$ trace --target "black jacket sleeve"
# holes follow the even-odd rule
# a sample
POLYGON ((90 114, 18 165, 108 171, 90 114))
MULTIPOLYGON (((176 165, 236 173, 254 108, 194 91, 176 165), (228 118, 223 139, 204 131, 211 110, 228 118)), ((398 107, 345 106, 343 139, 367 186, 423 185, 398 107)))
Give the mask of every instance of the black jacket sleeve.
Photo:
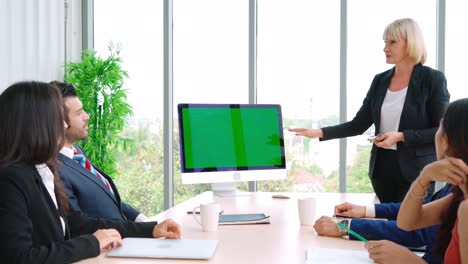
POLYGON ((91 234, 95 232, 99 229, 114 229, 118 230, 122 237, 145 237, 149 238, 152 237, 154 227, 157 225, 157 222, 141 222, 139 223, 131 221, 118 221, 99 219, 90 217, 80 212, 72 212, 67 217, 70 229, 71 236, 74 237, 86 234, 91 234))
POLYGON ((22 178, 32 179, 24 175, 17 174, 6 175, 0 172, 0 263, 70 263, 99 255, 100 252, 98 240, 92 235, 84 235, 65 241, 62 226, 57 222, 58 216, 47 204, 50 197, 44 196, 48 194, 35 187, 37 183, 23 180, 22 178))

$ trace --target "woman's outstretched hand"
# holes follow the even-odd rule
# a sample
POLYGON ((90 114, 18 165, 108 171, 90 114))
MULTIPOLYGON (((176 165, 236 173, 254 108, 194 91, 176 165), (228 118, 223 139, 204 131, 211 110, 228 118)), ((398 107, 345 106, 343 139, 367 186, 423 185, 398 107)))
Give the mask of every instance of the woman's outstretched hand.
POLYGON ((311 138, 321 138, 323 137, 323 133, 322 129, 315 129, 297 128, 289 128, 288 131, 297 133, 294 135, 299 136, 305 136, 311 138))

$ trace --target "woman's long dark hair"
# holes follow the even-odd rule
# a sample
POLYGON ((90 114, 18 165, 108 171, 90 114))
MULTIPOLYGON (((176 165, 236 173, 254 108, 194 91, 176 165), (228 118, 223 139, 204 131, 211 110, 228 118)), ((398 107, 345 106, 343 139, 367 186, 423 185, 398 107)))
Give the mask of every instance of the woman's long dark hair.
POLYGON ((0 96, 0 168, 19 163, 24 163, 33 166, 39 164, 45 164, 50 168, 54 175, 55 193, 60 207, 66 211, 69 209, 63 186, 53 164, 58 154, 63 145, 64 139, 64 127, 63 104, 60 92, 55 88, 47 83, 37 82, 19 82, 7 88, 0 96))
MULTIPOLYGON (((441 123, 443 131, 447 137, 448 141, 448 147, 447 154, 450 156, 461 159, 468 164, 468 98, 453 101, 447 108, 443 116, 441 123)), ((453 199, 449 207, 443 214, 443 220, 439 230, 437 239, 435 243, 435 252, 441 263, 452 236, 451 232, 454 226, 457 216, 457 212, 459 205, 464 198, 464 194, 458 186, 454 186, 451 191, 453 194, 453 199)))

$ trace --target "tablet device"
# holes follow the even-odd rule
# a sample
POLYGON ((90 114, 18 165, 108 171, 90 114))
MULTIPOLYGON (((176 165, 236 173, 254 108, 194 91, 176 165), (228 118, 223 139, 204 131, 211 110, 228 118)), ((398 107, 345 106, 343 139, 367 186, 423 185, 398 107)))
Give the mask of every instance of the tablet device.
POLYGON ((269 224, 270 222, 270 216, 268 216, 262 213, 257 213, 259 214, 223 214, 219 216, 219 224, 222 225, 231 225, 250 224, 269 224))

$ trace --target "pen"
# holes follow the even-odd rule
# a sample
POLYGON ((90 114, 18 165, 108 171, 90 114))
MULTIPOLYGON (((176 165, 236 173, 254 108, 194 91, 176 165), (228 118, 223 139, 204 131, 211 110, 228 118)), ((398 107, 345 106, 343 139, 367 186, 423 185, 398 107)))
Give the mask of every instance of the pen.
POLYGON ((348 228, 339 222, 338 221, 337 225, 342 228, 348 231, 349 233, 350 234, 354 236, 360 240, 366 243, 369 241, 357 233, 348 228))
MULTIPOLYGON (((193 211, 187 211, 187 214, 193 214, 193 211)), ((220 215, 224 213, 224 210, 220 210, 219 215, 220 213, 220 215)), ((195 211, 195 214, 200 214, 200 211, 195 211)))
POLYGON ((370 136, 368 139, 370 143, 374 143, 375 140, 383 134, 378 134, 376 135, 370 136))
POLYGON ((413 252, 424 253, 426 252, 426 248, 425 247, 417 248, 409 247, 407 248, 413 252))

